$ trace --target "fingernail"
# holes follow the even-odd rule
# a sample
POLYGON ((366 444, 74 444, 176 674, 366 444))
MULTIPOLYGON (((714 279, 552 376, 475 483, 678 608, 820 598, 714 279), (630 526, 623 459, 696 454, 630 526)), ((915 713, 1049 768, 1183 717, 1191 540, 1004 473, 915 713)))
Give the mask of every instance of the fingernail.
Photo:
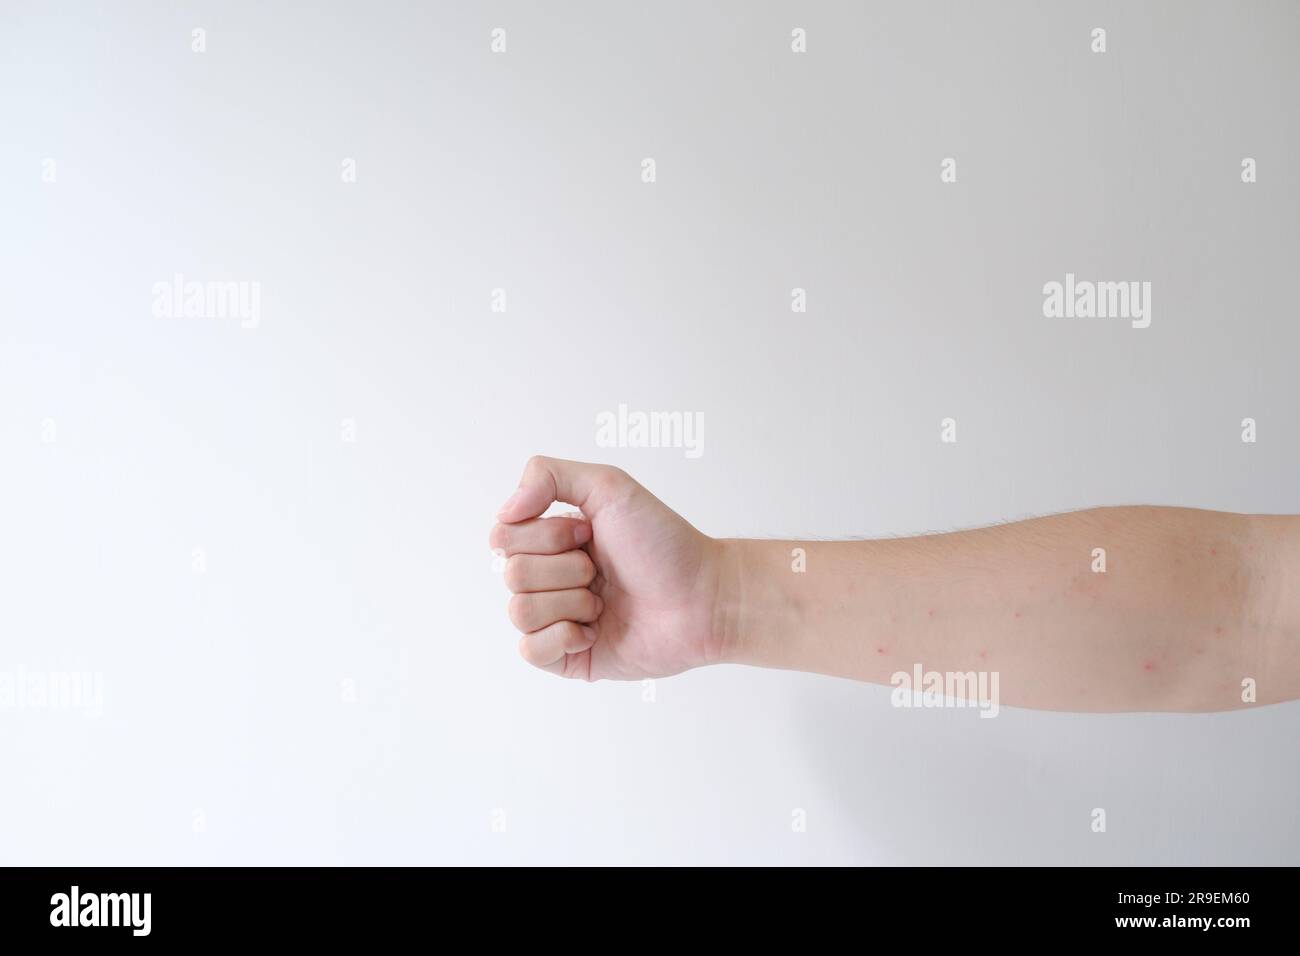
POLYGON ((578 545, 583 545, 592 538, 592 530, 590 526, 584 522, 577 525, 574 530, 574 539, 578 545))
POLYGON ((500 508, 498 512, 498 517, 506 514, 520 497, 523 491, 522 486, 512 494, 500 508))

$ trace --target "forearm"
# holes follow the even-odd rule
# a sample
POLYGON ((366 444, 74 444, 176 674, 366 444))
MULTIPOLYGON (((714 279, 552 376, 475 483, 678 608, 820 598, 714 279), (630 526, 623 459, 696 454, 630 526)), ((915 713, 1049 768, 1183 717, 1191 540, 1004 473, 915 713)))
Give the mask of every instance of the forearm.
POLYGON ((1102 508, 965 532, 900 539, 839 542, 723 541, 720 619, 725 659, 735 662, 811 671, 882 683, 899 671, 998 672, 1001 704, 1071 711, 1202 711, 1242 707, 1243 679, 1254 679, 1258 704, 1300 697, 1300 630, 1297 619, 1297 520, 1168 508, 1102 508), (800 571, 795 548, 804 550, 805 570, 800 571), (1104 572, 1095 549, 1104 549, 1104 572))

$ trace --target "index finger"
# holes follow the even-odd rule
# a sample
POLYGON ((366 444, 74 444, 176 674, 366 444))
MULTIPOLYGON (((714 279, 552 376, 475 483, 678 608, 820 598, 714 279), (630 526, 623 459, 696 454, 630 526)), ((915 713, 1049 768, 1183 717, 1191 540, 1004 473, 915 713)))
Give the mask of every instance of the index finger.
POLYGON ((507 557, 517 554, 558 554, 579 548, 592 539, 591 524, 585 518, 557 517, 531 519, 515 523, 499 523, 493 527, 489 537, 490 546, 494 551, 501 549, 507 557))

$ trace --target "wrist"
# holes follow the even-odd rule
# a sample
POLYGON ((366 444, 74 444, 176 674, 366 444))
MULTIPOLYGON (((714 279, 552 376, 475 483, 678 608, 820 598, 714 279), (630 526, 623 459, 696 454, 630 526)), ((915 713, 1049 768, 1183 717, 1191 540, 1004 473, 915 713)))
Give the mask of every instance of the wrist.
POLYGON ((715 568, 716 574, 712 610, 713 632, 713 644, 716 649, 716 655, 713 663, 738 663, 738 649, 741 642, 741 609, 743 598, 743 541, 739 539, 713 539, 712 544, 715 555, 715 568))
POLYGON ((789 608, 786 590, 776 573, 782 566, 782 556, 789 551, 779 542, 739 539, 717 539, 718 559, 718 583, 714 614, 715 629, 720 662, 758 666, 772 666, 772 645, 775 637, 784 630, 789 608))

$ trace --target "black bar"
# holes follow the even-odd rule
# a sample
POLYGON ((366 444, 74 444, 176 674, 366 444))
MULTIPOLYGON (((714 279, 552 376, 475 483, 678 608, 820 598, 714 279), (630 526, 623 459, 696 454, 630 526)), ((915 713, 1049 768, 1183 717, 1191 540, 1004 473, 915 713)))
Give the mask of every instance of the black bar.
POLYGON ((1298 883, 1295 868, 1245 868, 729 869, 553 869, 330 868, 13 868, 0 870, 0 921, 5 941, 110 943, 226 943, 316 941, 333 946, 422 938, 447 942, 466 931, 487 942, 510 929, 537 934, 537 945, 549 945, 553 933, 607 934, 608 941, 676 936, 685 944, 748 939, 764 942, 772 932, 803 934, 806 943, 847 932, 862 940, 966 941, 1118 939, 1184 941, 1193 936, 1230 944, 1257 932, 1283 933, 1294 921, 1298 883), (72 887, 77 887, 77 921, 116 922, 120 925, 72 925, 72 887))

